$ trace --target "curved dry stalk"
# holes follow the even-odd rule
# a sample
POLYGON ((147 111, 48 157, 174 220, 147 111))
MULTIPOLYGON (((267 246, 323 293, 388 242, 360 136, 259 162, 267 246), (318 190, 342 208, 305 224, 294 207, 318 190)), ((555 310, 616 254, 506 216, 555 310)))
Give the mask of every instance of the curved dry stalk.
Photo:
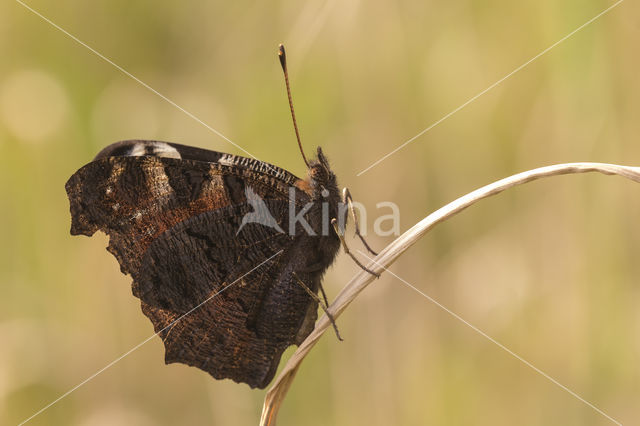
MULTIPOLYGON (((609 175, 618 175, 640 183, 640 167, 632 167, 601 163, 566 163, 534 169, 511 176, 480 188, 463 196, 432 213, 411 228, 382 250, 367 267, 376 272, 382 272, 387 268, 403 253, 437 224, 446 220, 482 199, 495 195, 514 186, 542 178, 565 174, 592 172, 598 172, 609 175)), ((314 330, 302 343, 286 364, 265 396, 260 426, 274 426, 278 411, 301 363, 331 323, 326 314, 316 322, 314 330)), ((363 289, 376 278, 365 271, 359 271, 340 292, 328 309, 334 318, 338 317, 363 289)))

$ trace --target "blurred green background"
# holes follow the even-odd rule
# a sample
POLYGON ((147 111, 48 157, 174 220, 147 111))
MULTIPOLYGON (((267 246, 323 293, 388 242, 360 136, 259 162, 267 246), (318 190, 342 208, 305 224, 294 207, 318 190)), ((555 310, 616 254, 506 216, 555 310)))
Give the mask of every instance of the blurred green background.
MULTIPOLYGON (((114 0, 50 2, 30 0, 30 6, 261 159, 301 175, 305 171, 296 147, 276 51, 278 42, 285 42, 302 139, 308 153, 322 144, 340 180, 370 211, 370 229, 378 201, 393 201, 400 207, 402 232, 435 209, 473 189, 519 171, 560 162, 595 161, 640 165, 639 5, 626 1, 362 176, 357 173, 614 3, 606 1, 337 1, 171 2, 114 0)), ((134 138, 169 140, 236 154, 240 151, 16 2, 0 2, 0 284, 0 424, 19 423, 154 333, 113 257, 105 251, 106 237, 72 237, 64 182, 103 147, 116 140, 134 138)), ((392 267, 393 271, 622 423, 632 423, 640 418, 640 226, 640 185, 613 176, 575 175, 534 182, 478 204, 427 235, 392 267)), ((281 411, 281 425, 606 425, 610 421, 388 274, 369 287, 338 321, 345 343, 328 333, 304 363, 281 411)), ((32 425, 257 425, 264 394, 182 365, 165 366, 163 345, 157 337, 31 421, 32 425)), ((336 294, 358 268, 343 255, 323 281, 330 296, 336 294)), ((369 235, 370 244, 380 248, 392 240, 369 235)))

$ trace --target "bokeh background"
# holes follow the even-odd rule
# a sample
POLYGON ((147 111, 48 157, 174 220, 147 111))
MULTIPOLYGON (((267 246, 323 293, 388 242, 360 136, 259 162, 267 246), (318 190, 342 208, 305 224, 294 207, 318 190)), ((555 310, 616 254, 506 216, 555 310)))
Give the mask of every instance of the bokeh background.
MULTIPOLYGON (((108 0, 52 2, 29 0, 27 4, 261 159, 303 175, 304 168, 296 147, 275 47, 286 43, 299 122, 307 152, 322 144, 340 179, 369 210, 369 230, 380 201, 394 201, 400 208, 403 231, 435 209, 473 189, 519 171, 560 162, 593 161, 640 165, 640 84, 639 77, 640 7, 630 0, 623 3, 363 175, 357 173, 614 3, 609 1, 531 0, 376 1, 174 2, 108 0)), ((106 237, 72 237, 64 181, 106 145, 119 139, 140 138, 168 140, 239 154, 239 150, 13 0, 0 3, 0 424, 17 424, 151 335, 153 330, 130 291, 130 278, 120 274, 116 260, 105 251, 106 237)), ((575 174, 532 183, 478 204, 428 234, 392 267, 393 271, 623 424, 640 420, 640 196, 640 185, 617 177, 575 174)), ((279 417, 281 425, 604 425, 613 423, 388 274, 369 287, 338 321, 345 343, 328 333, 303 364, 279 417)), ((32 420, 31 425, 257 425, 264 394, 182 365, 164 366, 162 343, 157 337, 32 420)), ((335 295, 358 268, 343 255, 323 281, 329 295, 335 295)), ((371 244, 380 248, 392 240, 369 235, 371 244)))

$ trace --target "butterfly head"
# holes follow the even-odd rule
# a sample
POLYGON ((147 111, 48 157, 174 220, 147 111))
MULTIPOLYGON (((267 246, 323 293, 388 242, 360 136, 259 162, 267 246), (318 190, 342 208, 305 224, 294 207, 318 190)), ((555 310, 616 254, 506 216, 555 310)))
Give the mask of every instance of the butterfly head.
POLYGON ((312 188, 322 190, 326 189, 330 191, 335 188, 337 191, 337 180, 335 174, 332 172, 327 159, 323 153, 321 148, 318 146, 317 153, 317 157, 309 162, 308 175, 308 180, 312 188))

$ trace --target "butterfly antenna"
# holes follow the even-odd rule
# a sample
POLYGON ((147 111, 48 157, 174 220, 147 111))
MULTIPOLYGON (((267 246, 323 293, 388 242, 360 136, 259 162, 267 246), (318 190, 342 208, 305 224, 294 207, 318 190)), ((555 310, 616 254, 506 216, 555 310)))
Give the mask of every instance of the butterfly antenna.
POLYGON ((288 98, 291 113, 294 127, 299 148, 303 159, 307 167, 309 167, 309 162, 308 162, 303 150, 300 137, 295 114, 293 104, 288 75, 285 50, 283 44, 280 44, 278 53, 280 62, 283 70, 288 98))

